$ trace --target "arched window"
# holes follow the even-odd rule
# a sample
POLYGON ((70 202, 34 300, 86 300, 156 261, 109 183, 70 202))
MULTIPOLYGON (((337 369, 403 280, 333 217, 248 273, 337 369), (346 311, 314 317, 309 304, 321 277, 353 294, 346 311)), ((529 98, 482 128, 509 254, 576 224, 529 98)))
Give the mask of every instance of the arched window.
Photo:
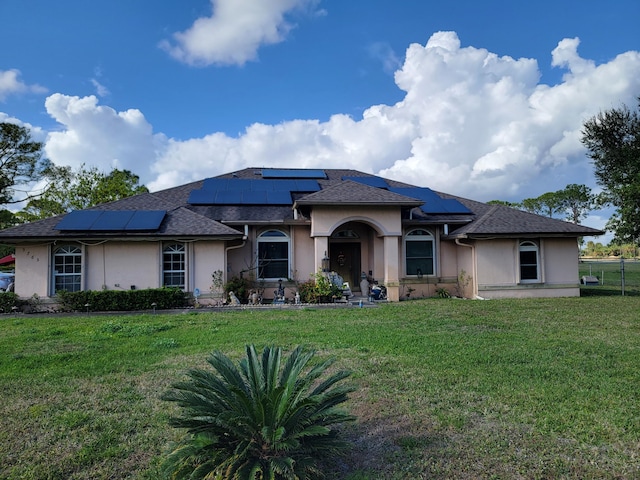
POLYGON ((281 231, 277 230, 268 230, 259 235, 257 256, 258 260, 258 279, 285 279, 289 278, 289 237, 281 231))
POLYGON ((76 292, 82 290, 82 249, 76 245, 63 245, 54 249, 53 254, 53 294, 59 291, 76 292))
POLYGON ((404 240, 405 246, 405 262, 406 276, 435 275, 434 236, 429 231, 422 229, 416 229, 407 233, 404 240))
POLYGON ((186 263, 185 258, 186 249, 184 243, 172 243, 170 244, 166 244, 163 248, 163 286, 168 287, 175 287, 183 289, 185 288, 185 267, 186 263))
POLYGON ((538 247, 533 241, 524 241, 519 244, 520 283, 534 283, 540 281, 538 247))

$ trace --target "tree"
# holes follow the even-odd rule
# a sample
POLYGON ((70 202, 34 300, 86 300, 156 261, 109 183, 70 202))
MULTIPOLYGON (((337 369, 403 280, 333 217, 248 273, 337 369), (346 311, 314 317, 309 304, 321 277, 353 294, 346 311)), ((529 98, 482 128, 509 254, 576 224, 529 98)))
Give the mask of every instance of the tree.
POLYGON ((49 184, 40 197, 31 200, 18 216, 25 221, 34 221, 66 213, 70 211, 83 209, 103 203, 117 200, 148 191, 145 186, 139 184, 139 177, 128 170, 122 170, 114 169, 108 174, 101 173, 96 167, 87 168, 83 165, 75 172, 68 166, 61 166, 50 165, 44 174, 49 184))
MULTIPOLYGON (((600 113, 586 121, 583 127, 581 141, 588 150, 588 155, 593 161, 597 183, 603 188, 602 198, 605 203, 616 207, 616 212, 607 224, 607 228, 613 230, 617 241, 635 241, 640 235, 640 110, 632 111, 624 105, 620 108, 614 108, 600 113)), ((640 97, 638 97, 638 104, 640 109, 640 97)))
POLYGON ((313 353, 298 347, 284 360, 280 348, 264 348, 260 359, 253 346, 246 346, 246 356, 239 364, 239 368, 221 352, 214 352, 207 361, 216 372, 199 369, 188 371, 190 380, 173 385, 173 390, 163 396, 164 400, 175 402, 182 408, 182 415, 170 421, 173 426, 187 429, 187 435, 165 461, 165 471, 172 478, 233 480, 231 479, 274 479, 283 480, 310 479, 321 475, 318 465, 318 459, 331 458, 342 451, 346 445, 331 426, 355 419, 338 406, 346 401, 351 388, 337 384, 349 376, 349 372, 337 371, 322 379, 333 362, 329 360, 311 365, 313 353))
POLYGON ((40 179, 44 170, 49 166, 49 162, 43 156, 43 143, 32 141, 30 131, 25 127, 5 122, 0 124, 0 205, 19 203, 33 197, 28 193, 28 189, 20 190, 20 187, 26 187, 40 179))
POLYGON ((569 184, 562 190, 557 192, 560 209, 567 214, 566 219, 572 223, 579 224, 595 206, 595 196, 591 193, 591 189, 585 185, 569 184))
POLYGON ((551 217, 555 214, 561 212, 560 198, 557 192, 547 192, 538 197, 525 199, 520 203, 520 207, 526 211, 540 215, 551 217))

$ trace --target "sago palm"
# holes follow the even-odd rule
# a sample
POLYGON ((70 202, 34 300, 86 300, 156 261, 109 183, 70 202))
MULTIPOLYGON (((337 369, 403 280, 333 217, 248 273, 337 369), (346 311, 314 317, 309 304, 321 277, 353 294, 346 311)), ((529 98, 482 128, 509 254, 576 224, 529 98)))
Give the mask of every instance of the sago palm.
POLYGON ((303 480, 322 477, 317 460, 340 454, 346 446, 333 427, 337 424, 355 419, 340 407, 352 389, 339 383, 350 375, 348 371, 326 372, 334 361, 328 360, 315 365, 309 364, 315 353, 298 347, 284 360, 280 348, 264 348, 261 357, 251 345, 246 347, 246 355, 237 366, 223 353, 216 351, 207 360, 214 370, 190 369, 187 381, 175 384, 172 390, 164 395, 163 399, 177 403, 181 408, 181 415, 171 420, 173 426, 186 429, 188 433, 165 461, 165 471, 170 478, 226 480, 303 480))

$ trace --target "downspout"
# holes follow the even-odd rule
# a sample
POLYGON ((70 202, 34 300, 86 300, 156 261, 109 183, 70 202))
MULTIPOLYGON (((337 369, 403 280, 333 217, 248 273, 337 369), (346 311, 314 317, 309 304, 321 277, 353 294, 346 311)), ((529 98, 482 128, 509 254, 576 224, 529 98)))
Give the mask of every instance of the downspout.
POLYGON ((474 246, 461 242, 459 238, 455 238, 455 244, 462 247, 466 247, 471 249, 472 260, 473 278, 473 292, 474 298, 478 299, 482 299, 482 297, 479 297, 477 293, 478 291, 478 283, 476 263, 475 252, 474 246))
POLYGON ((242 243, 239 245, 225 247, 225 255, 224 260, 225 264, 225 268, 224 277, 226 281, 227 279, 227 275, 228 251, 244 247, 248 238, 248 224, 244 224, 244 233, 242 239, 242 243))

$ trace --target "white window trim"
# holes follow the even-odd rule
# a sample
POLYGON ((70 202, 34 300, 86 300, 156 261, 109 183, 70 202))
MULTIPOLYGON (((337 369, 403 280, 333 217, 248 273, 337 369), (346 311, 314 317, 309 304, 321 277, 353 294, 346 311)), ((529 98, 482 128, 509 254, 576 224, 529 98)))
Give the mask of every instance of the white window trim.
MULTIPOLYGON (((55 265, 56 251, 62 248, 69 247, 78 248, 80 251, 80 287, 79 291, 85 290, 85 272, 86 268, 85 255, 85 250, 83 245, 70 243, 66 244, 52 245, 50 257, 50 265, 51 271, 49 276, 51 284, 50 285, 50 293, 52 296, 57 294, 56 287, 56 278, 58 275, 55 270, 55 265)), ((63 272, 60 276, 66 276, 63 272)))
POLYGON ((408 274, 407 269, 407 241, 422 241, 429 240, 432 244, 432 249, 433 273, 422 273, 422 277, 433 277, 437 276, 437 270, 438 266, 437 257, 438 246, 436 240, 436 236, 428 229, 418 227, 420 228, 413 228, 407 231, 403 237, 403 254, 402 259, 404 275, 407 277, 418 278, 418 274, 408 274), (422 231, 427 232, 427 235, 411 235, 412 232, 422 231))
MULTIPOLYGON (((182 272, 184 275, 184 286, 180 287, 187 292, 188 285, 188 251, 186 242, 174 241, 169 241, 167 242, 161 243, 160 264, 160 287, 165 287, 166 286, 164 281, 165 273, 178 272, 182 272), (164 266, 164 258, 165 250, 172 245, 180 245, 183 249, 182 253, 184 257, 183 262, 184 266, 184 270, 171 270, 165 271, 164 266)), ((179 251, 174 253, 180 253, 179 251)))
POLYGON ((518 242, 518 273, 519 283, 524 284, 533 284, 542 282, 541 267, 541 255, 540 248, 539 244, 531 240, 523 240, 518 242), (520 259, 520 255, 522 251, 534 251, 536 254, 536 279, 522 279, 522 265, 520 259))
POLYGON ((266 281, 286 280, 290 278, 292 253, 292 238, 290 234, 282 230, 275 228, 268 228, 258 233, 256 238, 255 257, 256 258, 255 271, 256 279, 266 281), (263 242, 287 242, 287 275, 285 278, 279 277, 260 277, 260 261, 259 257, 260 243, 263 242), (265 234, 272 231, 282 234, 283 236, 264 237, 265 234))

